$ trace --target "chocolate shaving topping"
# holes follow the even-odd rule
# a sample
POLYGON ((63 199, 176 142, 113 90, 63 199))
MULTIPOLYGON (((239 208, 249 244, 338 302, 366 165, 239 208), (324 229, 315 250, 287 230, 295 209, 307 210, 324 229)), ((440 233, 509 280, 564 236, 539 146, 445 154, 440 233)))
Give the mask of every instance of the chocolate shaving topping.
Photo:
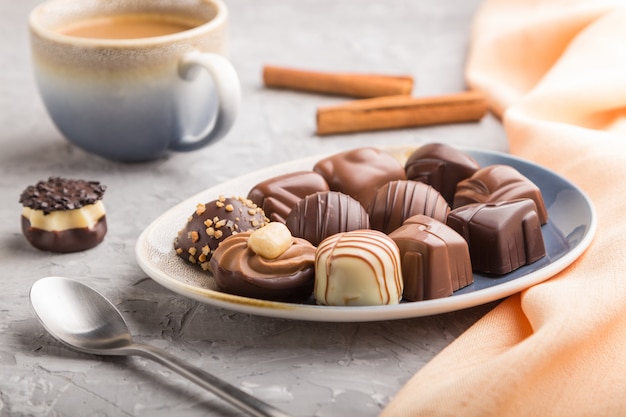
POLYGON ((44 181, 39 181, 37 184, 29 186, 22 192, 19 201, 23 206, 28 207, 34 210, 40 210, 47 214, 53 211, 61 211, 77 209, 87 205, 93 204, 102 199, 106 186, 97 181, 76 180, 58 177, 51 177, 44 181))

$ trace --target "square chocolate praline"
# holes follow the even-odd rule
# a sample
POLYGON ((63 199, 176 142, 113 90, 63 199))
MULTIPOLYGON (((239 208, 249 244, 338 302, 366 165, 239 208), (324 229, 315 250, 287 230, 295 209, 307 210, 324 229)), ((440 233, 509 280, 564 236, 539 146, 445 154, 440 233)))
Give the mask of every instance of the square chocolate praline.
POLYGON ((524 265, 533 263, 543 257, 546 253, 540 222, 535 203, 530 199, 519 199, 517 200, 494 203, 478 203, 466 205, 451 211, 448 217, 447 224, 465 238, 468 243, 473 270, 481 272, 500 275, 508 273, 524 265))
POLYGON ((450 295, 455 291, 472 283, 473 277, 468 246, 466 242, 460 235, 445 224, 439 221, 424 215, 411 216, 400 228, 393 231, 389 236, 400 249, 402 270, 404 282, 404 298, 411 301, 418 301, 446 297, 450 295))

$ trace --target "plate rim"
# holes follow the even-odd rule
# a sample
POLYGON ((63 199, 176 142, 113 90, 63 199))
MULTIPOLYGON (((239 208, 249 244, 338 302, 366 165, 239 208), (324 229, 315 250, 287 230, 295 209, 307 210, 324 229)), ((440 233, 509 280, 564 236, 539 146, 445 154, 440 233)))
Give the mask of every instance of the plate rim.
MULTIPOLYGON (((598 220, 594 205, 585 192, 565 177, 547 168, 526 159, 506 153, 491 150, 451 145, 464 152, 477 153, 518 161, 548 172, 573 188, 581 195, 590 212, 590 222, 583 238, 563 256, 531 273, 500 284, 467 293, 437 299, 380 306, 327 306, 271 301, 239 296, 214 290, 197 287, 174 278, 157 268, 143 256, 142 250, 148 242, 148 237, 161 220, 171 212, 215 188, 221 187, 231 182, 241 182, 247 178, 260 176, 262 172, 315 161, 335 153, 320 154, 272 165, 258 169, 207 188, 183 200, 166 210, 149 224, 138 237, 135 246, 135 257, 140 268, 152 279, 161 285, 178 294, 206 304, 232 311, 268 317, 323 322, 359 322, 393 320, 427 316, 461 310, 499 300, 520 292, 546 280, 559 273, 581 256, 591 244, 596 233, 598 220)), ((390 153, 418 149, 422 144, 407 145, 375 146, 390 153)))

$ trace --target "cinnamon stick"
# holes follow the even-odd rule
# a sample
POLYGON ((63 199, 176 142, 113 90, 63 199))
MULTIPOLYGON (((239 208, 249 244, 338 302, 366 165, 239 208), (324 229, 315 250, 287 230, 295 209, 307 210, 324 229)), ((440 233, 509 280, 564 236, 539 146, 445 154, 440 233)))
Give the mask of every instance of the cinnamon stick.
POLYGON ((485 115, 488 109, 484 95, 476 91, 467 91, 454 94, 420 98, 408 96, 396 96, 375 98, 352 101, 341 105, 319 108, 317 112, 317 135, 324 135, 342 133, 379 130, 450 123, 478 121, 485 115))
POLYGON ((411 94, 413 87, 413 78, 409 76, 398 76, 371 74, 343 73, 310 71, 273 66, 264 66, 263 71, 263 78, 265 85, 269 87, 280 88, 357 98, 366 98, 396 95, 406 95, 411 94))

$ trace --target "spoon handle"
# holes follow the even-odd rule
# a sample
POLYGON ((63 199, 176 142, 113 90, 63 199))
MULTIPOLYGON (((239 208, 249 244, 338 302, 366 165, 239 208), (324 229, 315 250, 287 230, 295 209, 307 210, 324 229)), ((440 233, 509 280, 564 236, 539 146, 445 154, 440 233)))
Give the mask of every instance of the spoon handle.
POLYGON ((129 349, 135 354, 153 360, 185 377, 236 407, 254 417, 288 417, 288 415, 268 404, 252 396, 230 384, 196 367, 191 365, 171 354, 165 351, 149 345, 134 343, 129 349))

